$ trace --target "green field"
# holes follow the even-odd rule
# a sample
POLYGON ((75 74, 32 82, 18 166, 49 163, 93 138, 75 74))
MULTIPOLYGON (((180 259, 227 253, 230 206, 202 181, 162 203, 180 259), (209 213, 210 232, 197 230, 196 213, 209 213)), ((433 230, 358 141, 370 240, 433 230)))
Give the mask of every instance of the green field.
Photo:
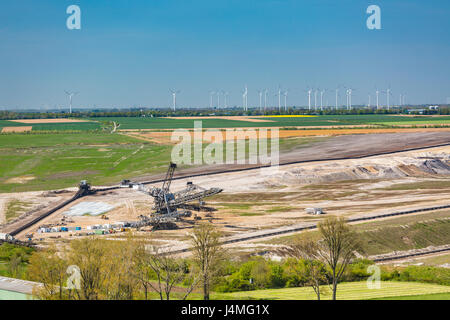
POLYGON ((166 170, 170 157, 170 146, 158 145, 117 134, 89 133, 71 134, 59 133, 57 134, 26 134, 0 135, 0 160, 2 164, 0 168, 0 192, 17 192, 35 190, 48 190, 77 185, 80 180, 86 179, 97 185, 117 183, 122 179, 166 170))
POLYGON ((4 120, 0 120, 0 132, 3 127, 24 127, 31 126, 33 131, 85 131, 100 130, 102 127, 101 123, 97 122, 86 122, 50 123, 28 124, 4 120))
POLYGON ((409 296, 390 297, 382 298, 377 298, 372 300, 450 300, 450 293, 437 293, 435 294, 425 294, 409 296))
MULTIPOLYGON (((305 117, 288 117, 284 118, 274 117, 266 117, 266 119, 274 122, 255 122, 231 120, 207 118, 202 119, 202 128, 215 128, 268 127, 316 126, 335 126, 358 125, 381 125, 418 124, 446 124, 450 123, 450 117, 442 117, 438 119, 424 116, 415 118, 403 116, 381 115, 333 115, 329 116, 305 117)), ((166 129, 189 128, 194 128, 194 122, 201 120, 186 119, 153 118, 147 117, 106 117, 104 118, 91 118, 91 120, 100 121, 114 121, 120 125, 119 129, 123 130, 128 129, 166 129)))
MULTIPOLYGON (((404 116, 382 115, 325 115, 327 116, 303 117, 266 117, 264 118, 273 122, 256 122, 222 119, 217 119, 206 117, 202 120, 202 128, 234 128, 257 127, 290 127, 303 126, 307 127, 318 126, 337 126, 360 125, 385 126, 416 125, 446 125, 450 124, 450 116, 437 117, 422 116, 412 117, 404 116)), ((187 119, 173 119, 158 117, 95 117, 88 119, 93 122, 67 123, 53 123, 27 124, 4 120, 0 120, 0 130, 4 127, 9 127, 32 126, 34 131, 75 131, 98 130, 102 129, 102 123, 111 122, 115 122, 120 125, 119 129, 123 130, 142 129, 165 129, 194 128, 194 122, 201 120, 187 119)))
MULTIPOLYGON (((410 282, 381 281, 381 289, 368 289, 366 281, 362 282, 343 283, 338 285, 337 296, 337 300, 364 300, 380 298, 402 297, 403 299, 410 296, 434 294, 446 294, 443 296, 448 298, 450 291, 450 286, 447 286, 410 282)), ((293 288, 271 289, 229 293, 223 294, 214 294, 213 299, 257 299, 280 300, 316 300, 316 295, 312 288, 307 287, 293 288)), ((328 286, 323 286, 322 290, 326 293, 322 295, 322 300, 327 300, 331 299, 331 291, 328 286)))

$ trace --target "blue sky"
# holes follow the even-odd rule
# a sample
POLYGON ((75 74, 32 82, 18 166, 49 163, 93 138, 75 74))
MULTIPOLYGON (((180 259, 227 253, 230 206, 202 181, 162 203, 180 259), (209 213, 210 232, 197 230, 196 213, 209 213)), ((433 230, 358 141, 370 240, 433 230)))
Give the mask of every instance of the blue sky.
MULTIPOLYGON (((358 0, 190 0, 95 0, 78 1, 72 0, 1 0, 0 8, 0 107, 16 108, 67 106, 68 102, 63 90, 81 91, 74 99, 74 107, 171 106, 170 88, 181 90, 177 100, 180 106, 204 107, 209 105, 209 90, 229 90, 229 105, 242 105, 241 92, 246 83, 249 89, 249 105, 256 106, 259 102, 257 89, 269 88, 269 105, 277 105, 275 93, 278 86, 289 90, 288 105, 307 105, 307 95, 304 91, 308 86, 329 89, 324 99, 334 106, 334 89, 339 85, 355 88, 353 102, 366 103, 370 92, 374 104, 375 87, 385 90, 391 85, 394 103, 398 103, 400 93, 406 94, 408 103, 445 103, 450 94, 450 2, 446 0, 421 1, 417 0, 362 1, 358 0), (66 26, 66 8, 73 4, 79 5, 82 13, 82 30, 68 30, 66 26), (372 4, 381 6, 382 30, 368 30, 366 26, 366 8, 372 4)), ((340 104, 345 104, 345 93, 341 90, 340 104)), ((386 97, 383 93, 380 102, 385 103, 386 97)))

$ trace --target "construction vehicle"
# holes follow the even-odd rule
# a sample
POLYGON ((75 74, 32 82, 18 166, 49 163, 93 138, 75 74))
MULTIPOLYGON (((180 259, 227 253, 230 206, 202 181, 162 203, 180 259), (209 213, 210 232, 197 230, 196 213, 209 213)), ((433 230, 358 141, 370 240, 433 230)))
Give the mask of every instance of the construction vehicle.
POLYGON ((87 195, 94 193, 95 192, 91 189, 91 185, 85 180, 82 180, 79 185, 79 189, 77 193, 78 198, 79 197, 87 195))
POLYGON ((154 198, 154 202, 153 211, 150 217, 141 218, 142 223, 147 225, 151 224, 155 227, 160 228, 163 224, 168 225, 173 229, 173 223, 185 217, 189 217, 193 214, 187 209, 191 207, 190 203, 194 202, 198 202, 198 207, 199 211, 205 203, 203 199, 219 193, 223 191, 223 189, 217 188, 205 189, 196 185, 189 181, 185 189, 177 192, 171 192, 170 188, 175 170, 178 166, 174 163, 170 163, 170 164, 161 188, 154 188, 148 189, 143 184, 139 185, 138 190, 147 194, 154 198))

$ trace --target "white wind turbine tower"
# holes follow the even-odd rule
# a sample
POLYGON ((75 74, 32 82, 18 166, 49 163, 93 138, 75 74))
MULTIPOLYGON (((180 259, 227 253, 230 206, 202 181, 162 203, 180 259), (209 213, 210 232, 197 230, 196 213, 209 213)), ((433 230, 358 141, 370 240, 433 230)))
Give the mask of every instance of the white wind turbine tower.
POLYGON ((220 106, 220 93, 221 93, 218 89, 217 92, 217 107, 219 110, 220 106))
POLYGON ((371 106, 371 95, 369 92, 368 97, 368 108, 372 107, 371 106))
POLYGON ((319 90, 315 89, 314 94, 314 108, 316 111, 317 107, 317 95, 318 91, 319 90))
POLYGON ((390 107, 390 96, 392 95, 392 91, 391 88, 389 88, 383 93, 386 93, 387 101, 387 108, 389 111, 390 107))
POLYGON ((278 95, 278 108, 280 112, 281 110, 281 89, 282 88, 278 87, 278 91, 276 95, 277 97, 278 95))
POLYGON ((322 111, 323 109, 323 96, 326 91, 327 90, 323 89, 320 91, 320 105, 322 111))
POLYGON ((349 111, 352 107, 352 97, 353 89, 349 88, 348 88, 346 92, 347 94, 347 107, 349 111))
POLYGON ((258 90, 259 98, 259 110, 262 111, 262 98, 263 92, 262 90, 258 90))
POLYGON ((266 88, 264 91, 264 109, 266 112, 267 107, 268 91, 266 88))
POLYGON ((69 112, 71 115, 72 111, 72 104, 73 96, 77 95, 80 92, 70 92, 66 91, 64 92, 68 95, 69 99, 69 112))
POLYGON ((214 108, 213 107, 213 97, 216 93, 215 91, 211 91, 209 92, 210 96, 210 109, 214 108))
POLYGON ((338 102, 339 88, 336 88, 335 91, 335 108, 337 111, 338 107, 338 102))
POLYGON ((379 108, 379 94, 380 92, 378 88, 376 88, 376 101, 377 111, 379 108))
POLYGON ((400 106, 404 106, 405 104, 405 99, 406 95, 404 94, 400 94, 400 106))
POLYGON ((312 89, 308 89, 307 94, 308 92, 308 107, 310 111, 311 109, 311 99, 312 89))
POLYGON ((284 106, 286 112, 287 110, 287 104, 288 90, 286 90, 283 92, 284 100, 284 106))
POLYGON ((244 91, 243 92, 243 105, 244 111, 248 111, 248 89, 246 84, 244 91))
POLYGON ((176 98, 177 100, 177 94, 181 92, 178 90, 177 90, 174 89, 169 91, 172 93, 173 111, 176 111, 177 102, 176 98))
POLYGON ((223 92, 224 98, 224 107, 226 108, 228 107, 227 104, 229 92, 225 91, 223 92))

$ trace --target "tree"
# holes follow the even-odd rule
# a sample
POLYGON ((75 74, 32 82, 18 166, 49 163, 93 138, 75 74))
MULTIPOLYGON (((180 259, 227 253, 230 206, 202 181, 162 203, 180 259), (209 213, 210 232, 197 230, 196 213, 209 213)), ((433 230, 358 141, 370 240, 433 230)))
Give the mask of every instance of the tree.
POLYGON ((199 270, 203 288, 203 294, 204 300, 209 300, 210 290, 212 283, 216 278, 220 270, 220 262, 224 255, 225 251, 221 245, 220 240, 221 233, 211 224, 203 223, 196 227, 195 227, 193 232, 190 236, 190 240, 193 252, 193 260, 199 270))
MULTIPOLYGON (((137 251, 135 259, 135 267, 134 272, 135 276, 144 289, 145 299, 147 299, 149 289, 152 289, 159 294, 161 300, 170 300, 171 293, 175 285, 183 281, 187 275, 185 261, 171 257, 169 253, 170 250, 162 250, 161 248, 154 246, 149 251, 143 243, 137 251)), ((195 277, 191 281, 182 299, 185 300, 189 294, 193 291, 198 282, 195 277)))
POLYGON ((33 280, 42 283, 42 286, 33 288, 33 295, 42 300, 62 300, 68 298, 68 297, 64 289, 64 286, 68 276, 66 272, 68 266, 66 261, 59 256, 55 247, 51 247, 48 249, 34 252, 30 259, 30 264, 28 268, 28 275, 33 280))
POLYGON ((355 255, 355 251, 360 250, 361 246, 357 236, 348 225, 343 218, 330 217, 324 221, 320 222, 318 226, 322 239, 318 242, 318 246, 314 249, 317 253, 318 257, 329 267, 331 274, 333 296, 333 300, 336 300, 337 286, 346 269, 351 262, 355 255))
POLYGON ((302 276, 306 279, 305 284, 312 287, 319 301, 321 298, 321 285, 327 282, 325 265, 319 260, 318 253, 320 249, 318 243, 312 240, 307 239, 302 241, 298 241, 286 247, 281 248, 277 251, 280 255, 289 256, 296 259, 299 264, 303 259, 305 268, 301 269, 297 268, 295 269, 299 274, 300 279, 302 276))
POLYGON ((107 278, 106 277, 103 290, 106 299, 119 300, 130 300, 134 299, 138 285, 137 279, 133 275, 133 271, 134 267, 133 258, 137 251, 135 239, 130 235, 128 235, 125 241, 112 241, 105 243, 106 249, 105 269, 110 271, 107 278))
POLYGON ((86 238, 79 240, 75 240, 71 242, 71 248, 68 259, 70 265, 74 265, 78 267, 80 272, 80 289, 74 289, 74 299, 85 300, 98 300, 104 298, 102 290, 106 287, 106 281, 110 275, 114 273, 114 270, 108 269, 106 266, 107 257, 106 246, 106 241, 94 238, 86 238))

